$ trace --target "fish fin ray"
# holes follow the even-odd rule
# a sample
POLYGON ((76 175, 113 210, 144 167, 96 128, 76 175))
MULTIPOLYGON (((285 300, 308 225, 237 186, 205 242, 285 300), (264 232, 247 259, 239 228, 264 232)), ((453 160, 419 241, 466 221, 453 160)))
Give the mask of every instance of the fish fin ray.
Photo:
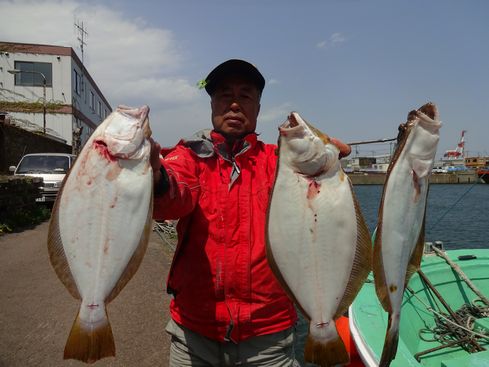
POLYGON ((138 269, 142 261, 147 248, 152 227, 153 195, 151 195, 151 199, 148 210, 147 218, 140 241, 137 247, 118 281, 115 285, 110 294, 106 297, 105 302, 107 304, 117 297, 120 292, 134 275, 138 269))
POLYGON ((66 344, 64 352, 64 359, 74 359, 82 361, 86 363, 93 363, 103 358, 108 357, 115 356, 115 345, 111 327, 108 318, 105 318, 98 326, 89 328, 84 326, 79 317, 78 313, 75 320, 66 344))
POLYGON ((54 205, 49 226, 47 244, 50 261, 52 266, 60 280, 72 296, 76 299, 81 300, 80 294, 72 273, 71 273, 69 265, 63 245, 60 232, 59 219, 59 210, 60 200, 62 193, 62 189, 61 189, 54 205))
POLYGON ((393 320, 393 315, 389 313, 388 324, 384 345, 381 357, 379 364, 379 367, 388 367, 393 359, 395 358, 397 352, 399 336, 399 321, 393 320))
POLYGON ((417 272, 420 267, 420 265, 424 250, 425 234, 425 225, 426 207, 425 209, 425 213, 417 243, 412 255, 408 264, 405 281, 405 289, 412 275, 417 272))
POLYGON ((304 361, 316 364, 320 366, 326 366, 343 365, 349 363, 350 358, 343 342, 339 335, 336 335, 336 338, 331 341, 324 343, 309 334, 306 341, 304 352, 304 361))
POLYGON ((378 225, 374 244, 373 255, 373 271, 376 294, 383 308, 387 312, 391 312, 392 308, 387 287, 382 256, 382 221, 379 215, 379 221, 378 225))
POLYGON ((360 206, 354 192, 351 181, 349 181, 350 188, 354 205, 356 215, 357 231, 356 250, 349 279, 345 291, 336 311, 334 318, 336 319, 344 314, 360 290, 368 276, 372 268, 372 245, 369 230, 362 214, 360 206))
POLYGON ((397 162, 406 144, 408 137, 410 134, 412 129, 412 125, 410 124, 411 114, 416 111, 411 111, 408 115, 408 121, 405 123, 399 125, 398 130, 397 142, 397 146, 393 154, 388 167, 386 175, 386 179, 384 183, 384 187, 385 187, 390 176, 390 174, 397 162))

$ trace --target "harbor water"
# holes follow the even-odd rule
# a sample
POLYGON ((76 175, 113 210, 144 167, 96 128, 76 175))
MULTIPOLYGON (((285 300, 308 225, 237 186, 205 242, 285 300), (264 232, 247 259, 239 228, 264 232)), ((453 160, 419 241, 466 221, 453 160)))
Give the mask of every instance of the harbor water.
MULTIPOLYGON (((442 241, 446 249, 473 248, 489 248, 489 184, 441 184, 439 185, 430 185, 427 204, 425 241, 442 241)), ((377 222, 377 216, 382 193, 383 185, 355 185, 354 190, 360 203, 365 219, 372 234, 377 222)), ((308 331, 308 323, 298 311, 299 318, 296 328, 296 341, 295 346, 296 358, 300 365, 310 367, 315 365, 303 363, 303 350, 308 331)))
MULTIPOLYGON (((426 219, 425 241, 442 241, 447 249, 470 248, 489 248, 489 184, 442 184, 440 185, 430 185, 428 196, 426 219)), ((383 188, 383 185, 355 185, 354 189, 361 206, 363 214, 372 233, 376 225, 379 206, 383 188)))

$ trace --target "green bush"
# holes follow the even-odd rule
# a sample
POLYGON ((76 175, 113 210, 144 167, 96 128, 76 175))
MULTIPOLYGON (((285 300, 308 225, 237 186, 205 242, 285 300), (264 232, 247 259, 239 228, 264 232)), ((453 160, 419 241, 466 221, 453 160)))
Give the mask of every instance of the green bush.
POLYGON ((0 235, 11 232, 16 232, 24 229, 29 228, 41 223, 50 218, 51 212, 49 208, 39 205, 37 205, 24 209, 13 210, 7 218, 6 217, 0 225, 0 235))

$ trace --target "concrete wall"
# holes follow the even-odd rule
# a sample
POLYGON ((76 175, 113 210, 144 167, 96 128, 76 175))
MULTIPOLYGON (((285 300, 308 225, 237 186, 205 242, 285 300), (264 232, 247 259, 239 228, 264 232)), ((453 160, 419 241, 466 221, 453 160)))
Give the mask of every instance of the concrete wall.
MULTIPOLYGON (((466 172, 462 173, 435 174, 430 175, 430 184, 465 184, 470 183, 481 182, 476 173, 474 172, 466 172)), ((354 185, 384 185, 386 174, 372 174, 354 173, 348 175, 354 185)))
POLYGON ((42 135, 37 134, 12 126, 0 124, 0 174, 9 174, 8 168, 12 165, 17 165, 23 155, 29 153, 55 152, 66 153, 71 153, 71 146, 55 141, 42 135))
POLYGON ((476 172, 469 171, 469 172, 448 173, 444 174, 432 174, 430 178, 430 184, 465 184, 470 183, 481 182, 476 172))

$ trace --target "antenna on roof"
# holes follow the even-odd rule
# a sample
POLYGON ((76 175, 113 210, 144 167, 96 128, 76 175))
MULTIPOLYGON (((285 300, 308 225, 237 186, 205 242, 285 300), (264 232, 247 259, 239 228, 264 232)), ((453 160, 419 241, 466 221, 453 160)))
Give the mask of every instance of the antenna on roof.
POLYGON ((83 92, 85 91, 84 84, 84 68, 85 70, 84 61, 84 47, 87 43, 85 41, 85 37, 89 35, 88 34, 84 25, 83 21, 76 20, 74 26, 75 26, 75 30, 78 34, 77 39, 79 41, 80 45, 79 45, 81 52, 81 84, 81 91, 83 92))
POLYGON ((79 20, 76 20, 75 24, 74 24, 78 34, 77 40, 80 42, 81 57, 82 65, 84 62, 84 46, 86 45, 85 38, 88 34, 84 25, 83 21, 81 21, 81 25, 79 20))
MULTIPOLYGON (((85 27, 83 21, 80 22, 79 20, 75 19, 75 30, 78 34, 76 39, 79 41, 79 45, 81 53, 81 63, 80 82, 81 92, 85 94, 85 88, 84 75, 85 71, 84 60, 84 47, 86 44, 85 39, 88 35, 85 27)), ((83 125, 77 117, 76 120, 76 127, 72 128, 72 153, 77 155, 80 151, 81 147, 82 133, 83 129, 83 125)))

